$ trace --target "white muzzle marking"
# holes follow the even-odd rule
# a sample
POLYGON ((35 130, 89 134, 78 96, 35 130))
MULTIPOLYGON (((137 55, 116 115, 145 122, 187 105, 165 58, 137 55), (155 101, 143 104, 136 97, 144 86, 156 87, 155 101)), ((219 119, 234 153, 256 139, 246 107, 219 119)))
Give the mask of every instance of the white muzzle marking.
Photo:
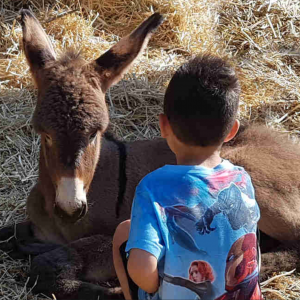
POLYGON ((57 188, 57 193, 56 202, 60 208, 70 215, 71 215, 76 211, 82 207, 82 205, 87 203, 86 194, 83 181, 81 179, 74 177, 62 177, 59 182, 57 188))

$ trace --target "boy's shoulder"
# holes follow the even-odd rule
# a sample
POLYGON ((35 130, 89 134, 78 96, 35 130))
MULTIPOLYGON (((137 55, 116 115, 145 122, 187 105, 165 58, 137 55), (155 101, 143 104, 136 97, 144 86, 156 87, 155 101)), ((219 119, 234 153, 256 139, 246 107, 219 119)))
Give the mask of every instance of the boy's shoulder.
POLYGON ((170 184, 170 182, 174 177, 174 172, 176 172, 176 166, 178 165, 165 165, 149 173, 142 178, 138 185, 136 189, 136 192, 147 190, 149 191, 153 189, 157 189, 159 186, 163 186, 166 184, 170 184))
POLYGON ((165 175, 167 171, 167 169, 166 171, 168 165, 166 165, 164 166, 159 168, 149 173, 142 178, 139 184, 140 185, 146 185, 156 180, 157 180, 157 178, 165 175))
POLYGON ((224 159, 223 159, 222 163, 215 168, 213 169, 208 169, 204 167, 183 165, 165 165, 151 172, 144 176, 140 182, 144 184, 149 183, 152 181, 157 180, 157 178, 162 177, 168 176, 168 174, 173 174, 171 175, 180 174, 180 173, 187 174, 191 170, 193 174, 198 173, 204 176, 207 174, 219 173, 220 171, 227 172, 225 171, 231 172, 231 171, 235 172, 240 171, 238 172, 244 173, 250 177, 247 171, 241 166, 235 165, 228 160, 224 159))
POLYGON ((228 160, 226 160, 224 159, 222 163, 222 168, 225 170, 230 171, 228 172, 233 171, 240 171, 238 172, 244 173, 250 177, 250 176, 245 168, 241 166, 233 164, 233 163, 228 160))
MULTIPOLYGON (((235 165, 228 160, 223 160, 222 165, 221 173, 230 179, 232 179, 239 175, 243 177, 243 178, 247 178, 248 183, 251 183, 251 177, 250 175, 244 167, 237 165, 235 165)), ((218 174, 218 172, 215 173, 218 174)))
POLYGON ((137 190, 141 190, 146 189, 151 190, 154 186, 156 189, 159 185, 170 184, 170 181, 174 182, 175 178, 180 180, 184 177, 185 179, 188 174, 194 176, 199 176, 199 179, 205 179, 208 185, 211 180, 216 180, 216 177, 220 177, 219 179, 226 182, 231 181, 238 179, 237 176, 242 176, 244 182, 244 180, 251 185, 251 177, 247 172, 242 166, 234 165, 230 161, 223 159, 222 163, 213 169, 209 169, 204 167, 198 166, 169 165, 166 165, 151 172, 142 178, 138 185, 137 190))
POLYGON ((226 159, 223 159, 222 163, 222 167, 226 169, 236 169, 243 170, 245 169, 241 166, 236 165, 234 164, 230 161, 226 159))

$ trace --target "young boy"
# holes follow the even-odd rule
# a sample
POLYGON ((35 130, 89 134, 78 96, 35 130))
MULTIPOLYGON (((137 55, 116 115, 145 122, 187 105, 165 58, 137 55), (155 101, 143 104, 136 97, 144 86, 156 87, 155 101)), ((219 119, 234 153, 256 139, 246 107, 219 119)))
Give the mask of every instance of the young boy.
POLYGON ((177 165, 167 165, 149 174, 143 178, 137 188, 132 208, 131 221, 125 221, 119 225, 114 236, 113 247, 114 265, 126 299, 138 298, 143 299, 222 299, 257 300, 262 298, 258 282, 258 258, 256 234, 257 225, 260 215, 258 206, 254 198, 254 190, 249 176, 242 167, 235 166, 220 157, 221 145, 235 136, 239 128, 239 122, 236 118, 239 102, 240 87, 233 68, 222 59, 209 55, 203 55, 193 59, 178 69, 171 80, 166 92, 164 102, 164 113, 158 117, 162 136, 176 156, 177 165), (124 250, 127 240, 128 263, 124 250))

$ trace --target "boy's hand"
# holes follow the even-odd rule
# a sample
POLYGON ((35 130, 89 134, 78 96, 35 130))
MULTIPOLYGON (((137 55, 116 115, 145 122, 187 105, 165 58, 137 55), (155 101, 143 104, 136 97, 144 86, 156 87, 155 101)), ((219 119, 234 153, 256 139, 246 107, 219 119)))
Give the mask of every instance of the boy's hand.
POLYGON ((128 264, 128 272, 133 281, 137 284, 140 288, 148 293, 153 293, 157 291, 159 286, 159 279, 157 267, 157 258, 148 252, 140 249, 135 248, 130 250, 128 264))

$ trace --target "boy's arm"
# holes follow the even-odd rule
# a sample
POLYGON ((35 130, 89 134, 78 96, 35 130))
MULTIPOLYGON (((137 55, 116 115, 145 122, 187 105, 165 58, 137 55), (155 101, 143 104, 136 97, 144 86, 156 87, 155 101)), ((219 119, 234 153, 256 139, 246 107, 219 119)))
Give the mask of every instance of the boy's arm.
POLYGON ((140 249, 134 248, 130 250, 128 265, 128 272, 133 281, 137 284, 140 288, 148 293, 153 293, 157 291, 159 286, 159 279, 157 267, 157 258, 149 252, 140 249))
POLYGON ((158 221, 154 207, 154 204, 151 200, 151 193, 145 184, 143 179, 136 190, 131 213, 131 222, 129 238, 127 244, 126 250, 129 254, 128 264, 127 266, 129 274, 132 279, 140 288, 149 293, 155 292, 158 288, 159 283, 157 266, 158 262, 164 255, 165 251, 165 247, 158 221))

